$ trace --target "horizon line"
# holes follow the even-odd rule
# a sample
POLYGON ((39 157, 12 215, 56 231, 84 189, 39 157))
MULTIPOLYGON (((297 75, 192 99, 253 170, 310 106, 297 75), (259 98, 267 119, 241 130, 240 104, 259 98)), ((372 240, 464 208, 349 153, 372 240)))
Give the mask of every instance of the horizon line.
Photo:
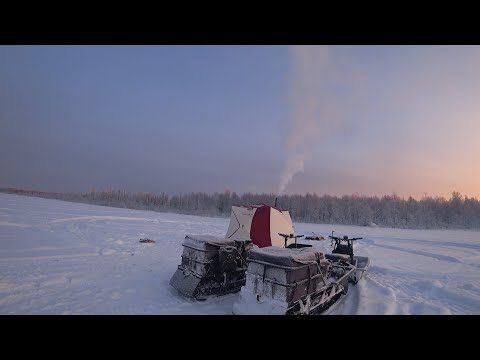
POLYGON ((370 198, 376 198, 380 199, 386 197, 393 197, 401 199, 405 201, 411 198, 417 201, 420 201, 424 199, 442 199, 447 200, 452 199, 454 194, 458 194, 463 199, 473 199, 480 202, 480 199, 475 196, 469 196, 452 189, 450 198, 440 195, 431 195, 424 191, 424 196, 420 198, 410 195, 400 195, 393 191, 392 193, 379 195, 378 194, 370 195, 357 192, 338 194, 330 194, 326 193, 320 194, 314 191, 307 191, 303 193, 286 193, 278 194, 274 192, 253 192, 249 191, 245 192, 238 192, 227 189, 220 191, 209 192, 207 191, 191 191, 171 193, 164 191, 133 191, 119 188, 109 187, 103 187, 99 188, 93 187, 85 191, 54 191, 42 190, 31 188, 26 188, 10 186, 0 187, 0 192, 11 191, 18 191, 44 193, 65 194, 80 194, 89 193, 93 191, 98 192, 119 192, 117 191, 134 194, 165 194, 169 196, 179 196, 191 194, 205 194, 209 195, 220 194, 235 194, 238 196, 249 194, 254 195, 265 195, 278 197, 285 196, 306 196, 308 195, 320 197, 330 197, 341 198, 345 196, 349 197, 370 198))

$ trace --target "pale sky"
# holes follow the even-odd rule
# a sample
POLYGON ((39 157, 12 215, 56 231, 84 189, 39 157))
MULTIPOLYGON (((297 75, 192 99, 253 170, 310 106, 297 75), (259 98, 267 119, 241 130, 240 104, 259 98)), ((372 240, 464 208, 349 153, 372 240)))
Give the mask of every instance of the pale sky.
POLYGON ((287 193, 348 194, 383 195, 392 193, 419 198, 424 194, 449 197, 453 190, 480 199, 480 46, 338 46, 316 47, 266 46, 0 46, 0 185, 56 191, 87 191, 93 187, 174 193, 195 191, 278 192, 281 187, 287 193))

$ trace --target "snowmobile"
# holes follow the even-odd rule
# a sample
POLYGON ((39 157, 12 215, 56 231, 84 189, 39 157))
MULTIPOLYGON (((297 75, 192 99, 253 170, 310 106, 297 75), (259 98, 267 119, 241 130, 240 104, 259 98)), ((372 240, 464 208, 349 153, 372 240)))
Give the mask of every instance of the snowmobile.
POLYGON ((245 314, 283 314, 287 315, 302 314, 319 314, 328 309, 348 293, 350 283, 355 285, 361 278, 369 265, 369 257, 353 256, 353 242, 362 238, 335 237, 331 236, 333 250, 331 254, 325 254, 312 248, 287 248, 269 247, 253 249, 248 252, 247 259, 248 266, 246 274, 246 284, 241 289, 239 297, 233 307, 233 313, 238 315, 245 314))
POLYGON ((353 249, 353 241, 364 239, 360 237, 358 238, 348 238, 348 236, 344 236, 343 238, 333 236, 333 231, 332 234, 329 238, 332 239, 332 248, 333 246, 332 254, 326 254, 327 258, 332 260, 341 259, 348 260, 349 263, 355 266, 355 272, 351 280, 355 284, 363 277, 363 273, 365 272, 369 265, 369 258, 361 256, 354 256, 353 249))
POLYGON ((325 254, 307 244, 298 243, 297 239, 304 235, 295 235, 288 211, 262 204, 253 206, 233 207, 229 228, 225 237, 221 238, 204 235, 186 235, 183 245, 182 261, 169 283, 183 295, 199 300, 203 300, 213 295, 217 296, 240 291, 240 295, 233 307, 233 314, 311 314, 322 313, 343 296, 348 293, 349 283, 355 284, 359 281, 369 264, 369 258, 353 256, 353 241, 361 238, 332 237, 333 254, 325 254))

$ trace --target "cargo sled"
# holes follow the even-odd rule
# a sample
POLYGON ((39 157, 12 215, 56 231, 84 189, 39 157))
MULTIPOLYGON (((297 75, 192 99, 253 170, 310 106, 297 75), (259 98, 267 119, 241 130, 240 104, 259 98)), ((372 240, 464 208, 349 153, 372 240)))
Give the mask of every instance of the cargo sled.
POLYGON ((369 258, 353 256, 353 241, 361 238, 347 238, 331 238, 335 243, 332 254, 324 254, 312 248, 280 248, 270 247, 249 250, 247 260, 248 266, 246 274, 246 283, 233 307, 233 314, 275 314, 279 315, 310 314, 317 314, 322 313, 348 293, 350 284, 356 285, 369 265, 369 258))
POLYGON ((246 254, 251 247, 251 241, 241 241, 198 235, 186 235, 183 245, 182 261, 178 268, 171 279, 170 284, 183 295, 187 297, 191 297, 202 301, 212 295, 222 295, 239 291, 241 287, 245 284, 246 259, 246 254))

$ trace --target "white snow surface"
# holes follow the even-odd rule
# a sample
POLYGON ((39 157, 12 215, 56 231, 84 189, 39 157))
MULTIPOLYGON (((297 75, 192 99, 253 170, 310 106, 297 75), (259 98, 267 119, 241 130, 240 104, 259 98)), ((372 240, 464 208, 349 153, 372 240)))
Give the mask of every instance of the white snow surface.
MULTIPOLYGON (((184 298, 168 284, 181 259, 182 243, 186 234, 224 236, 228 227, 229 218, 214 218, 115 208, 0 193, 0 314, 232 314, 233 305, 240 293, 213 298, 200 302, 184 298), (139 243, 140 238, 154 239, 156 243, 139 243)), ((412 230, 295 223, 296 234, 321 234, 327 237, 334 229, 336 236, 364 237, 355 244, 355 254, 370 257, 370 267, 358 284, 350 289, 348 298, 328 314, 480 314, 480 231, 412 230)), ((318 241, 301 240, 325 252, 331 252, 330 240, 318 241)))

